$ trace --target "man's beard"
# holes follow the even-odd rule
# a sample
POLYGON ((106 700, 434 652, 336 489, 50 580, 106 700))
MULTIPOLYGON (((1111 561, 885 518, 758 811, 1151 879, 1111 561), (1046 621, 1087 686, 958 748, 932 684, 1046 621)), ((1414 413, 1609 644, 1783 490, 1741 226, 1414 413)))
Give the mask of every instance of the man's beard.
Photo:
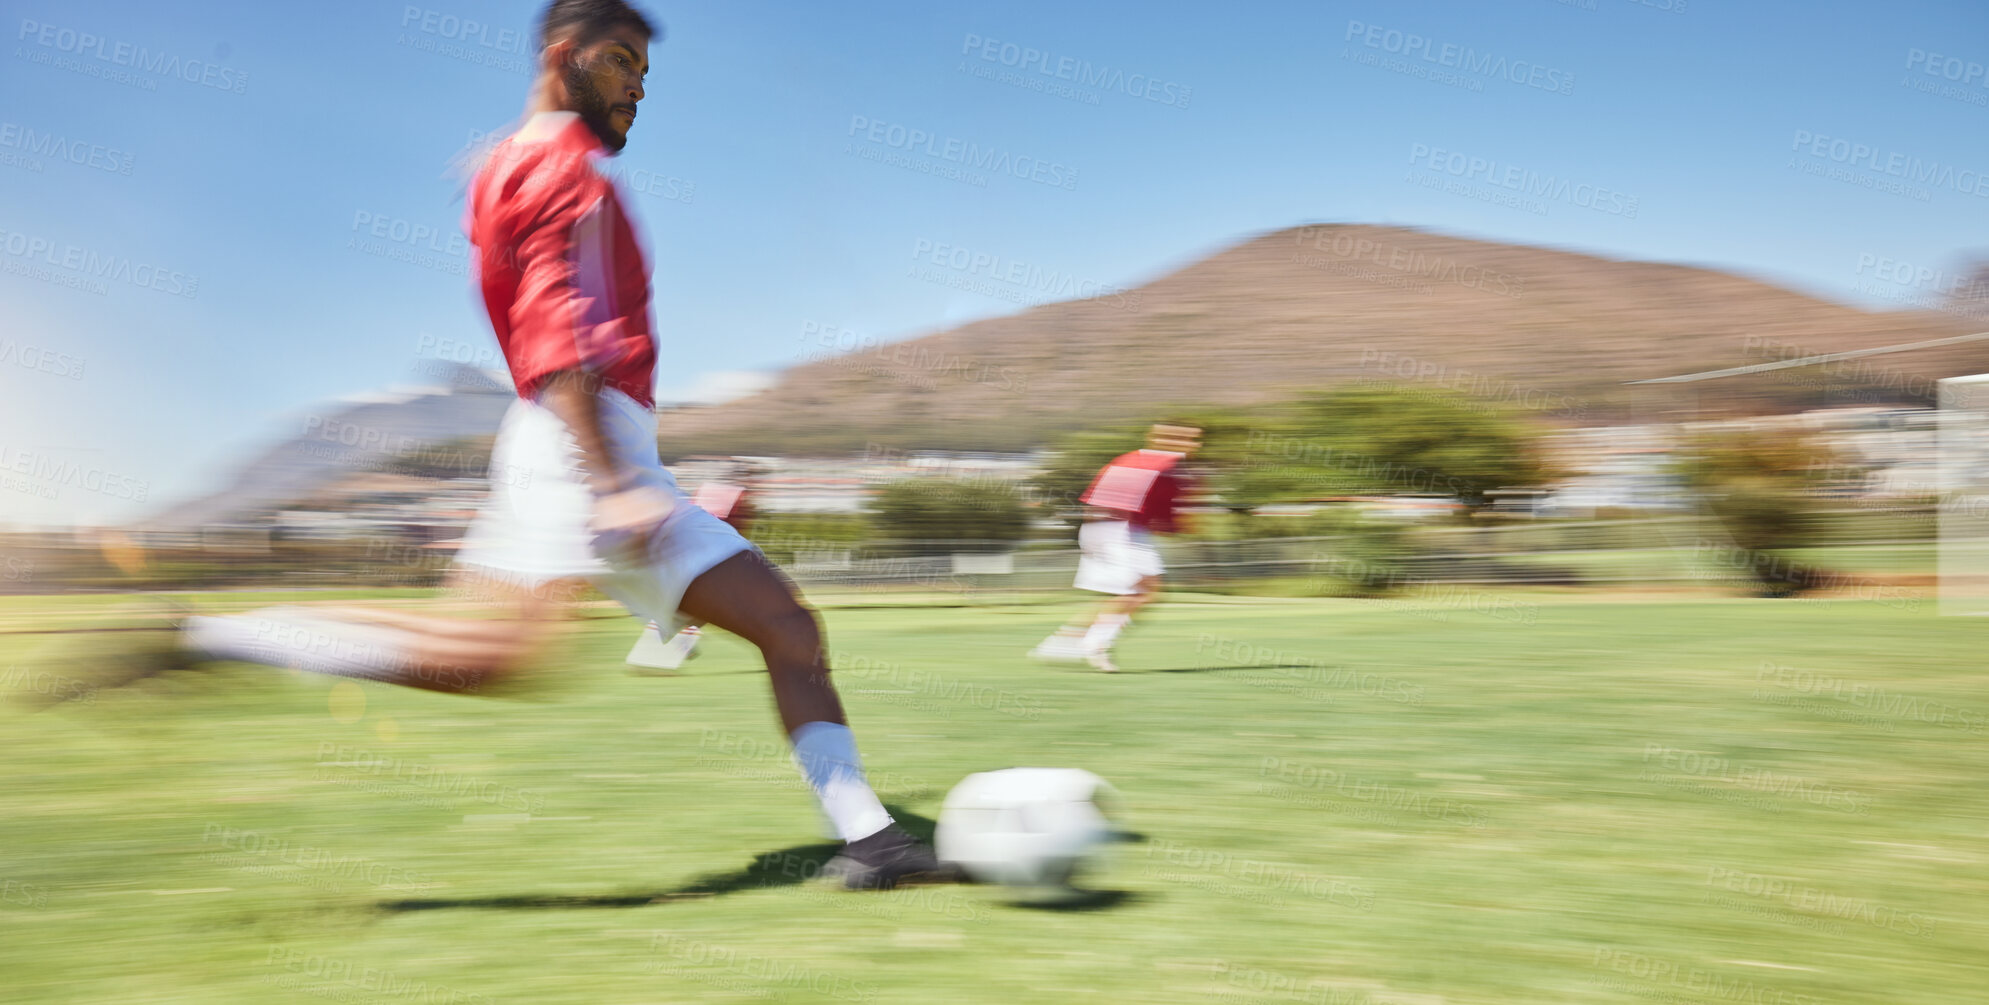
POLYGON ((610 120, 611 113, 609 104, 596 88, 587 71, 577 63, 569 63, 565 70, 565 83, 578 115, 610 152, 619 153, 626 145, 626 136, 615 131, 610 120))

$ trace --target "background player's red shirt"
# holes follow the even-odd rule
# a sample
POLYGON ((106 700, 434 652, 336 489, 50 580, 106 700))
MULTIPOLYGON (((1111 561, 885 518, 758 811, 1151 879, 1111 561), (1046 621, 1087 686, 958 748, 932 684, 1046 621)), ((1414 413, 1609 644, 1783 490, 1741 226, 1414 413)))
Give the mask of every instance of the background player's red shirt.
POLYGON ((693 496, 693 503, 743 533, 747 532, 755 515, 748 488, 739 484, 715 480, 710 480, 700 484, 693 496))
POLYGON ((1185 479, 1174 470, 1183 454, 1142 448, 1116 458, 1103 468, 1079 501, 1106 510, 1138 527, 1155 532, 1171 533, 1180 529, 1175 508, 1187 489, 1185 479))
POLYGON ((576 368, 601 377, 605 384, 652 408, 656 352, 650 315, 647 269, 638 239, 613 183, 596 169, 597 160, 608 155, 588 127, 573 113, 541 113, 494 149, 471 185, 466 224, 476 249, 482 295, 519 396, 533 399, 547 375, 576 368))

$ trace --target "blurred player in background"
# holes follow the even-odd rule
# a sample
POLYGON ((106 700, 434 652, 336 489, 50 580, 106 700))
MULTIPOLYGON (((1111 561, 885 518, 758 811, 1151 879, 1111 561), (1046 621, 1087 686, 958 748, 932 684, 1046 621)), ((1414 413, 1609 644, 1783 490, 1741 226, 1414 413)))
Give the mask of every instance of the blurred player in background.
POLYGON ((502 618, 461 620, 359 608, 270 608, 235 616, 187 618, 181 638, 194 659, 240 660, 459 693, 479 691, 539 661, 534 651, 579 583, 590 584, 648 620, 673 623, 677 617, 722 627, 757 646, 766 660, 776 708, 799 767, 846 847, 823 871, 852 888, 886 888, 911 877, 951 878, 926 845, 896 826, 868 784, 826 662, 819 622, 779 572, 732 527, 689 501, 659 461, 653 403, 657 350, 651 321, 648 265, 626 206, 601 162, 622 150, 643 96, 651 24, 622 0, 554 0, 541 17, 539 67, 522 127, 493 150, 470 187, 467 225, 476 248, 481 293, 519 395, 502 422, 491 465, 520 477, 494 478, 490 496, 463 542, 456 582, 496 602, 502 618))
MULTIPOLYGON (((710 478, 698 485, 691 498, 695 505, 730 525, 743 536, 748 536, 755 513, 751 497, 752 481, 758 471, 750 462, 734 457, 725 476, 710 478)), ((696 650, 702 636, 702 624, 694 623, 684 625, 666 640, 658 621, 650 621, 625 659, 630 665, 650 670, 674 671, 696 655, 696 650)))
POLYGON ((1055 661, 1084 661, 1102 672, 1117 672, 1110 650, 1134 614, 1157 597, 1164 568, 1152 535, 1180 530, 1178 509, 1189 485, 1177 466, 1200 446, 1201 429, 1193 425, 1161 423, 1150 428, 1146 447, 1117 457, 1101 470, 1079 500, 1086 505, 1085 520, 1079 534, 1081 556, 1074 587, 1109 595, 1088 624, 1067 624, 1031 650, 1032 657, 1055 661))

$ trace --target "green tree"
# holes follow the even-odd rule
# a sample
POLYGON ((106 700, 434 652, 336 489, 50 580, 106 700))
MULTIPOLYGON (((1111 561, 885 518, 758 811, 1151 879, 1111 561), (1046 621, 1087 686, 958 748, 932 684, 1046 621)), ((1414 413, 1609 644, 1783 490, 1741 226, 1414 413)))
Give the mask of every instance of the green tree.
POLYGON ((1023 499, 1024 487, 1020 482, 932 477, 899 480, 885 485, 869 503, 872 525, 883 539, 901 542, 931 542, 907 547, 907 551, 937 553, 960 550, 959 542, 1011 542, 1023 539, 1029 531, 1029 514, 1023 499))
POLYGON ((1517 412, 1446 389, 1389 385, 1360 385, 1308 395, 1280 414, 1269 415, 1213 453, 1217 491, 1236 508, 1250 508, 1276 502, 1295 502, 1336 495, 1440 494, 1457 497, 1472 513, 1489 503, 1488 493, 1501 487, 1537 486, 1554 476, 1541 454, 1537 431, 1517 412))
POLYGON ((1821 490, 1836 481, 1864 475, 1863 469, 1845 464, 1834 451, 1814 436, 1781 429, 1728 431, 1701 435, 1686 442, 1676 466, 1687 486, 1695 491, 1731 541, 1731 552, 1722 565, 1744 570, 1760 582, 1762 596, 1788 597, 1816 587, 1828 576, 1820 567, 1791 559, 1789 550, 1814 543, 1821 490))

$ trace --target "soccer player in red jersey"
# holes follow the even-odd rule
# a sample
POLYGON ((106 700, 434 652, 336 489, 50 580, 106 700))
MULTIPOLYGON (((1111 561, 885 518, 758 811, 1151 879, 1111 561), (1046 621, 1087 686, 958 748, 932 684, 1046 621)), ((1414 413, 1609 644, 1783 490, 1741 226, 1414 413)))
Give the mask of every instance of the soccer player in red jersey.
POLYGON ((1103 468, 1080 499, 1087 507, 1079 537, 1081 556, 1074 587, 1108 595, 1088 625, 1073 623, 1061 628, 1031 651, 1033 657, 1050 660, 1084 660, 1100 671, 1116 672, 1110 649, 1133 615, 1157 596, 1164 567, 1152 537, 1153 533, 1174 533, 1180 529, 1177 509, 1188 486, 1177 465, 1200 446, 1201 430, 1196 426, 1162 423, 1150 428, 1147 448, 1120 455, 1103 468))
POLYGON ((732 527, 691 503, 659 461, 652 398, 657 349, 650 313, 649 269, 633 222, 603 163, 622 149, 642 101, 652 26, 623 0, 553 0, 541 19, 539 67, 522 128, 492 151, 470 187, 466 222, 476 248, 480 289, 519 396, 504 419, 492 455, 493 468, 518 477, 497 478, 460 551, 458 577, 505 604, 507 619, 466 621, 363 609, 267 609, 237 616, 187 618, 183 639, 201 657, 259 662, 446 691, 471 692, 526 667, 569 586, 586 581, 648 620, 709 622, 754 643, 764 655, 778 712, 800 768, 846 846, 823 870, 852 888, 886 888, 906 879, 951 877, 925 845, 895 825, 868 783, 827 666, 819 622, 775 568, 732 527))

